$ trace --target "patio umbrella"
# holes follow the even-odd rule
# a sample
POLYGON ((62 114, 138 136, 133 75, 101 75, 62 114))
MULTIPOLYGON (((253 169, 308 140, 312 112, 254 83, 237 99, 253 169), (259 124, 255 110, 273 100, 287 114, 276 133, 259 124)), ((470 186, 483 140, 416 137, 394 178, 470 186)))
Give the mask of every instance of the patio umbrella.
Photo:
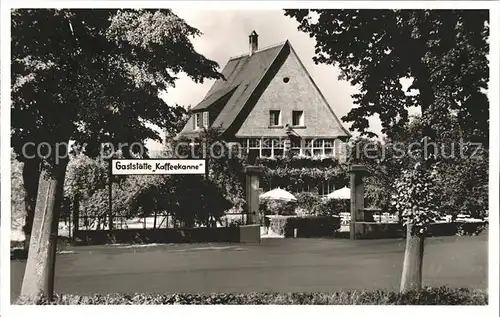
POLYGON ((259 197, 262 199, 280 200, 285 201, 297 201, 297 200, 292 194, 287 191, 280 188, 277 188, 262 194, 259 197))
POLYGON ((327 199, 350 199, 350 188, 346 187, 344 187, 331 193, 327 195, 327 199))

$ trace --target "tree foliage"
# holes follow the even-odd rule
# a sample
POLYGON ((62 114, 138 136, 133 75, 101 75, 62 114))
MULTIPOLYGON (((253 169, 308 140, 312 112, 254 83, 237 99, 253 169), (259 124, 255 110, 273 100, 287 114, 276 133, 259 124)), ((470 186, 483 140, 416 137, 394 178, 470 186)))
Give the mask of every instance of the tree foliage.
POLYGON ((396 179, 396 195, 394 195, 394 204, 403 220, 403 225, 411 225, 412 235, 425 235, 430 225, 438 215, 439 205, 437 197, 433 189, 435 185, 433 181, 436 172, 430 172, 419 163, 416 163, 413 169, 404 170, 401 176, 396 179))
POLYGON ((401 129, 408 121, 408 107, 421 106, 421 112, 429 125, 439 122, 440 116, 457 113, 461 127, 472 139, 486 144, 488 140, 488 98, 484 91, 488 86, 489 72, 487 55, 489 51, 489 14, 487 10, 368 10, 292 9, 285 11, 285 15, 299 21, 299 30, 307 33, 316 40, 314 62, 318 64, 336 65, 342 70, 340 78, 348 81, 360 91, 352 97, 356 106, 342 119, 353 123, 351 129, 369 134, 368 116, 379 114, 383 128, 382 132, 390 135, 401 129), (408 91, 404 91, 401 82, 404 78, 413 80, 408 91))
MULTIPOLYGON (((191 227, 201 225, 208 225, 211 219, 218 220, 223 216, 225 211, 232 207, 231 202, 224 197, 219 189, 214 183, 196 175, 128 175, 120 178, 112 183, 111 204, 111 216, 123 220, 169 214, 185 226, 191 227)), ((109 163, 82 155, 78 155, 69 161, 65 185, 65 196, 72 201, 78 200, 79 213, 84 225, 89 225, 93 223, 99 228, 108 225, 110 217, 109 202, 109 185, 108 180, 109 163)))
POLYGON ((79 198, 80 199, 85 200, 92 196, 97 192, 106 188, 109 176, 109 170, 108 163, 98 159, 93 159, 83 154, 78 154, 69 160, 65 181, 65 188, 64 192, 67 197, 71 199, 79 198))
POLYGON ((223 139, 221 129, 217 127, 212 127, 202 131, 198 136, 190 138, 183 136, 172 142, 171 147, 173 149, 172 153, 173 157, 200 159, 205 159, 208 171, 208 178, 220 191, 237 209, 241 209, 244 204, 245 181, 244 168, 246 157, 239 149, 223 139))
POLYGON ((12 15, 12 55, 13 109, 12 116, 13 144, 16 150, 28 141, 67 141, 71 138, 79 143, 88 143, 87 151, 96 152, 102 143, 139 142, 148 138, 160 140, 156 132, 147 126, 145 121, 166 128, 177 118, 179 109, 168 107, 158 97, 158 91, 173 86, 178 74, 183 72, 196 82, 202 82, 206 78, 219 78, 220 74, 216 70, 217 64, 197 53, 189 39, 201 35, 200 31, 192 27, 169 10, 15 10, 12 15))
POLYGON ((24 170, 28 165, 31 174, 34 186, 29 186, 31 206, 35 204, 33 239, 36 243, 28 260, 21 295, 35 302, 41 296, 53 296, 53 262, 55 258, 55 244, 50 237, 57 235, 57 220, 63 198, 63 187, 68 160, 69 141, 73 140, 89 157, 98 157, 102 143, 112 143, 115 151, 120 143, 127 143, 120 151, 127 157, 140 153, 144 147, 131 147, 135 142, 144 145, 145 139, 162 139, 147 123, 168 129, 171 121, 178 120, 175 112, 157 97, 159 92, 173 86, 179 73, 184 73, 195 82, 223 77, 217 70, 218 65, 195 51, 190 39, 201 35, 200 31, 192 27, 168 9, 115 10, 19 9, 12 12, 11 74, 12 90, 11 140, 15 151, 20 155, 19 159, 34 163, 24 165, 24 170), (31 142, 36 146, 46 143, 45 152, 28 161, 23 151, 26 142, 31 142), (36 199, 36 192, 47 197, 36 199))
POLYGON ((170 121, 170 123, 165 130, 166 139, 166 143, 171 143, 173 139, 184 127, 187 123, 189 119, 190 115, 189 110, 182 106, 176 104, 172 109, 173 118, 170 121))
MULTIPOLYGON (((481 218, 488 215, 488 151, 480 144, 470 141, 466 132, 461 129, 457 117, 451 117, 443 118, 437 130, 437 135, 431 146, 435 147, 436 162, 433 166, 434 175, 429 185, 438 203, 435 202, 436 211, 441 215, 449 214, 456 215, 461 213, 481 218)), ((414 165, 420 162, 422 148, 419 144, 423 134, 421 117, 416 116, 391 138, 387 138, 382 141, 365 138, 353 140, 352 149, 349 162, 367 165, 370 173, 366 180, 365 192, 368 203, 389 211, 392 209, 392 197, 398 194, 397 182, 398 178, 411 179, 403 175, 414 174, 414 165)))
MULTIPOLYGON (((382 124, 382 132, 390 138, 404 130, 409 121, 409 107, 420 107, 422 116, 421 121, 420 155, 416 164, 406 164, 410 162, 408 150, 404 160, 394 160, 401 167, 396 188, 398 201, 396 205, 404 217, 408 232, 401 284, 401 291, 419 289, 422 285, 422 268, 425 230, 437 208, 434 204, 439 191, 434 187, 434 176, 439 162, 434 148, 427 143, 435 141, 439 135, 437 131, 449 117, 455 116, 462 132, 468 136, 467 140, 488 146, 489 124, 488 109, 489 101, 485 91, 488 87, 489 72, 488 63, 489 43, 489 12, 485 10, 352 10, 294 9, 285 11, 285 15, 297 20, 299 29, 316 40, 314 62, 337 66, 341 72, 340 79, 346 80, 360 91, 352 96, 356 107, 341 119, 352 123, 351 129, 371 136, 368 118, 377 114, 382 124), (404 78, 412 82, 405 92, 402 82, 404 78)), ((390 167, 380 174, 390 175, 390 167)))
POLYGON ((18 161, 15 154, 12 151, 11 156, 11 226, 13 230, 18 229, 24 220, 25 213, 24 198, 24 191, 22 175, 23 163, 18 161))
POLYGON ((264 172, 261 179, 261 188, 271 188, 280 187, 289 191, 296 192, 305 191, 315 191, 320 192, 327 182, 331 182, 333 191, 334 184, 337 189, 348 185, 348 164, 341 162, 334 158, 281 157, 283 158, 263 158, 257 159, 255 163, 264 167, 264 172))

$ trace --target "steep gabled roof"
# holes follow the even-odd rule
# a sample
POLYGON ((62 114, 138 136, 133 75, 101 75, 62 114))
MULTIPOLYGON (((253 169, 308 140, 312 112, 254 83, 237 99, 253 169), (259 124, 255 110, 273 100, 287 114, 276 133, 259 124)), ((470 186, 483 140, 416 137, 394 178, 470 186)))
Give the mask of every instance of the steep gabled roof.
MULTIPOLYGON (((276 69, 286 56, 291 53, 295 54, 301 66, 313 84, 320 94, 323 100, 331 112, 335 120, 339 125, 347 137, 351 135, 343 126, 304 66, 290 44, 288 40, 283 43, 259 50, 250 55, 248 54, 230 58, 222 71, 224 79, 218 79, 209 90, 203 100, 192 109, 193 112, 204 111, 225 97, 229 97, 226 103, 211 125, 214 127, 220 127, 223 132, 233 128, 239 128, 233 126, 238 116, 243 117, 248 114, 252 107, 252 102, 248 102, 251 97, 259 98, 256 94, 256 89, 264 78, 274 77, 276 69), (273 71, 269 70, 273 67, 273 71), (247 109, 243 110, 248 105, 247 109)), ((190 119, 180 134, 184 135, 197 134, 198 132, 193 129, 193 118, 190 119)))
MULTIPOLYGON (((218 79, 213 85, 204 98, 199 104, 192 108, 194 112, 209 108, 212 104, 231 93, 232 94, 225 106, 215 120, 212 125, 216 127, 220 127, 224 130, 228 129, 243 108, 262 78, 271 66, 282 49, 289 42, 286 42, 259 50, 250 55, 249 54, 231 58, 225 66, 222 72, 224 79, 218 79)), ((188 122, 180 134, 188 134, 193 133, 193 122, 188 122)))
POLYGON ((331 113, 335 121, 339 126, 344 133, 345 133, 345 137, 349 137, 350 139, 351 135, 350 132, 346 129, 338 118, 330 104, 328 102, 323 94, 315 82, 307 69, 304 65, 299 57, 291 45, 290 46, 291 52, 294 54, 303 70, 309 78, 309 79, 321 97, 323 101, 324 102, 331 113))
POLYGON ((229 95, 230 94, 232 95, 238 86, 239 85, 234 85, 236 86, 230 86, 222 88, 208 95, 198 104, 193 108, 191 109, 194 113, 195 112, 207 109, 219 100, 229 95))

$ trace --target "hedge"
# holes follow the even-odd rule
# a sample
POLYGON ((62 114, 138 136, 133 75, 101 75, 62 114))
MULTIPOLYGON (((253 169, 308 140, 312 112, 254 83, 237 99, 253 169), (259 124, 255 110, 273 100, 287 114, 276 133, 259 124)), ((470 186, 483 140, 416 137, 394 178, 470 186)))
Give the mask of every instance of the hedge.
MULTIPOLYGON (((428 236, 451 236, 455 235, 462 236, 474 236, 478 235, 484 231, 488 228, 488 223, 483 221, 483 222, 466 223, 462 222, 439 223, 435 223, 431 224, 429 229, 428 236)), ((403 229, 405 237, 407 232, 403 229)))
POLYGON ((294 237, 294 230, 297 229, 297 237, 333 237, 335 232, 340 228, 340 217, 336 216, 313 216, 293 217, 277 216, 270 219, 270 227, 272 231, 278 234, 283 235, 287 238, 290 237, 294 237))
MULTIPOLYGON (((333 293, 248 293, 236 294, 230 293, 190 294, 183 293, 175 294, 116 294, 83 296, 79 295, 56 295, 52 301, 42 301, 36 304, 49 305, 169 305, 173 304, 196 305, 218 304, 233 305, 270 305, 274 304, 283 305, 289 304, 302 305, 488 305, 488 290, 481 290, 464 288, 454 289, 446 287, 428 288, 415 292, 400 293, 386 290, 364 291, 353 290, 333 293)), ((27 304, 19 301, 18 304, 27 304)))
MULTIPOLYGON (((275 216, 273 217, 265 217, 265 225, 270 227, 273 232, 282 235, 286 238, 294 237, 294 229, 297 229, 297 237, 305 238, 308 237, 334 237, 336 232, 340 227, 340 217, 336 216, 306 216, 302 217, 284 216, 275 216)), ((471 223, 466 223, 455 222, 451 223, 435 223, 431 224, 428 236, 451 236, 455 235, 466 236, 472 236, 477 235, 486 230, 488 226, 487 222, 471 223)), ((382 224, 393 226, 396 231, 392 236, 404 238, 406 234, 406 230, 399 224, 395 223, 393 224, 382 224)), ((374 221, 373 225, 378 225, 374 221)))
POLYGON ((80 230, 74 233, 74 245, 92 245, 117 244, 137 244, 160 243, 186 243, 231 242, 239 242, 240 233, 237 225, 226 227, 206 227, 184 228, 168 228, 146 229, 127 229, 105 230, 80 230))
POLYGON ((282 201, 267 199, 261 199, 259 206, 259 210, 262 215, 294 215, 297 207, 297 203, 293 201, 282 201))

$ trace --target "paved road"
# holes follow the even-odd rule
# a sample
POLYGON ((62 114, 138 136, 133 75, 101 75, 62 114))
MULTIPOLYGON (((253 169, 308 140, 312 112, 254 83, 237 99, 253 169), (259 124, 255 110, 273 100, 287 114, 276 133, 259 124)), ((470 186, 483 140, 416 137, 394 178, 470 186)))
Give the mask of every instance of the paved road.
MULTIPOLYGON (((265 291, 291 292, 326 291, 332 292, 344 289, 368 289, 383 288, 397 290, 402 267, 404 240, 374 240, 356 241, 333 239, 264 239, 261 245, 235 244, 218 244, 164 245, 144 247, 103 246, 87 247, 73 247, 57 257, 55 289, 57 293, 75 293, 80 294, 126 292, 242 292, 265 291)), ((487 288, 487 234, 476 237, 447 237, 427 239, 424 262, 424 284, 436 286, 442 285, 487 288)), ((26 261, 11 261, 11 301, 18 296, 26 261)))

